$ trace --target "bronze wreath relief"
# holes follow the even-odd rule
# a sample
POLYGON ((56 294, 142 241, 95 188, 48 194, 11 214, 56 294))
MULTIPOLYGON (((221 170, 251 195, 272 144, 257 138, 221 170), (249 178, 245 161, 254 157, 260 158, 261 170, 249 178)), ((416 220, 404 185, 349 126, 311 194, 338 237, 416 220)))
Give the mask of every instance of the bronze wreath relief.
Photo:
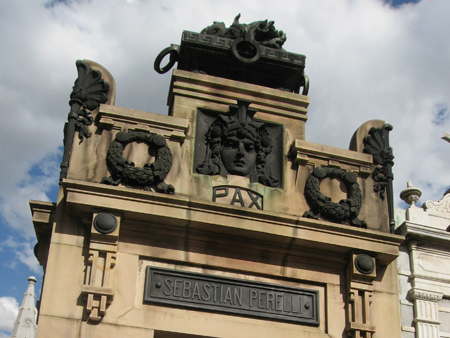
POLYGON ((363 228, 367 228, 366 222, 357 218, 362 204, 362 194, 355 174, 338 168, 330 167, 320 167, 314 169, 313 173, 309 176, 306 182, 305 187, 304 195, 311 210, 304 213, 303 217, 318 219, 321 218, 331 222, 346 224, 363 228), (347 189, 347 199, 343 199, 338 203, 331 202, 331 198, 320 192, 320 183, 324 178, 337 179, 345 184, 347 189))
POLYGON ((145 190, 152 190, 151 188, 158 192, 174 194, 174 187, 165 183, 164 180, 171 168, 172 162, 172 155, 164 137, 161 135, 147 132, 133 131, 126 132, 122 131, 116 134, 116 139, 112 142, 107 154, 106 162, 112 177, 104 177, 101 183, 118 186, 121 182, 129 187, 139 187, 145 190), (134 163, 129 161, 123 157, 123 152, 126 145, 133 142, 145 142, 149 147, 149 151, 154 151, 156 155, 156 159, 154 162, 145 164, 143 168, 136 167, 134 163))

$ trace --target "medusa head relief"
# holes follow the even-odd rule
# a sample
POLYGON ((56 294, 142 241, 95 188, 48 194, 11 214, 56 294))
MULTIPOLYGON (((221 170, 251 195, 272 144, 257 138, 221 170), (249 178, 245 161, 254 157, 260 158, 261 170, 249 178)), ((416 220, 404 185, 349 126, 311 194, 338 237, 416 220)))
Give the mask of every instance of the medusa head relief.
POLYGON ((235 175, 247 177, 253 182, 257 182, 270 187, 279 187, 281 182, 281 166, 282 126, 264 123, 253 119, 256 110, 249 107, 250 101, 239 100, 237 105, 231 105, 227 115, 210 115, 200 112, 198 120, 196 150, 194 158, 194 172, 205 175, 220 175, 224 177, 235 175))

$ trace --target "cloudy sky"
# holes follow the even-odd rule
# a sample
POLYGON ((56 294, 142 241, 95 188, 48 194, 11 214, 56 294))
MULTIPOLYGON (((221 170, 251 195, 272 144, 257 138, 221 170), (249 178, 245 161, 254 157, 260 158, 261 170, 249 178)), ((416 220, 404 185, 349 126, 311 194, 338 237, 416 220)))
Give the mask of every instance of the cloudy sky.
MULTIPOLYGON (((0 126, 0 338, 8 337, 17 309, 27 285, 27 276, 34 275, 38 278, 37 291, 42 279, 42 271, 32 253, 35 240, 28 203, 29 199, 56 201, 58 175, 62 152, 62 129, 69 110, 68 100, 72 85, 77 76, 75 65, 76 59, 90 59, 102 64, 115 78, 117 86, 116 105, 163 114, 167 114, 166 99, 171 74, 159 75, 153 69, 153 62, 158 53, 172 43, 179 44, 182 30, 199 32, 214 21, 223 21, 229 26, 237 14, 241 12, 241 22, 247 23, 263 19, 274 20, 276 28, 287 32, 286 50, 306 56, 306 72, 311 81, 306 140, 347 149, 353 132, 366 120, 381 119, 395 126, 390 136, 395 158, 395 177, 394 194, 398 196, 409 179, 424 192, 421 201, 440 199, 450 184, 450 144, 440 138, 446 130, 450 132, 450 66, 450 44, 448 39, 450 4, 449 0, 425 0, 399 5, 397 1, 367 0, 303 0, 281 1, 250 0, 242 1, 85 0, 48 1, 44 0, 1 0, 0 5, 0 112, 2 119, 0 126)), ((405 204, 397 197, 396 207, 406 208, 405 204)))

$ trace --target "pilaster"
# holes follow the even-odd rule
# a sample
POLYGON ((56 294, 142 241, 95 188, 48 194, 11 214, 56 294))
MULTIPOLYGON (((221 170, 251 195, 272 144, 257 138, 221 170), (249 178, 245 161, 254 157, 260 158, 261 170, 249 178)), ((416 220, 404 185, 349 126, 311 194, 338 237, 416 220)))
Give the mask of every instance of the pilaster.
POLYGON ((374 257, 364 254, 357 254, 353 253, 348 267, 347 296, 347 308, 348 312, 347 331, 348 337, 355 338, 372 338, 377 328, 371 324, 371 308, 373 292, 373 282, 376 276, 376 266, 374 257))
POLYGON ((113 269, 115 265, 121 217, 110 213, 102 212, 94 212, 91 228, 91 235, 89 249, 89 256, 86 267, 85 284, 82 290, 83 295, 86 302, 86 310, 89 316, 89 321, 96 322, 101 321, 106 312, 107 306, 112 302, 114 297, 113 282, 113 269))
POLYGON ((415 316, 414 320, 416 328, 416 338, 440 338, 439 327, 440 324, 438 310, 438 303, 442 298, 442 294, 420 289, 414 288, 410 290, 409 295, 414 301, 414 312, 415 316))

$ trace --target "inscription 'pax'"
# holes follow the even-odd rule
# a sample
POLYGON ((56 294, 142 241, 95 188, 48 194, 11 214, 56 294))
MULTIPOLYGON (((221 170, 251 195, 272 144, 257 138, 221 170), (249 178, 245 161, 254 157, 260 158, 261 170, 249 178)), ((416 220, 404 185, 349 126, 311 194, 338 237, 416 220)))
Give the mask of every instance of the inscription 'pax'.
POLYGON ((223 203, 231 205, 238 205, 242 207, 253 208, 263 210, 263 196, 257 192, 247 189, 239 187, 229 186, 219 186, 213 187, 213 191, 212 202, 218 202, 223 203))

